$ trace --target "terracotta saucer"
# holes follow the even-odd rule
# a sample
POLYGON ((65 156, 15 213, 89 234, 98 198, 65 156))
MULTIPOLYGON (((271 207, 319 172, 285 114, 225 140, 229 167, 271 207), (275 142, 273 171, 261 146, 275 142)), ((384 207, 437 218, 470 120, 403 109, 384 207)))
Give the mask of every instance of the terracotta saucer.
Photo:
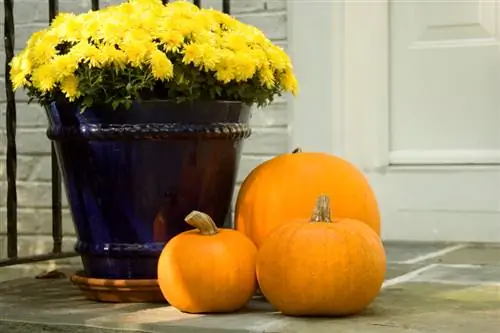
POLYGON ((70 281, 79 288, 87 299, 102 302, 125 303, 139 303, 162 302, 166 302, 160 290, 156 280, 142 279, 135 280, 131 279, 106 279, 90 278, 86 277, 84 272, 80 271, 70 277, 70 281))

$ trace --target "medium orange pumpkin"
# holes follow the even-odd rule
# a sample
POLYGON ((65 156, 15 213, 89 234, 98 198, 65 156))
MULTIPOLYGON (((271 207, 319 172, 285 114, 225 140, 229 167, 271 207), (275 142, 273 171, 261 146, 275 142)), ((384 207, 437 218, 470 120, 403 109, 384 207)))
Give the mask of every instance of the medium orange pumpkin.
POLYGON ((257 250, 255 246, 246 236, 239 232, 231 229, 218 229, 213 221, 208 215, 201 212, 193 211, 184 220, 197 229, 184 232, 174 237, 167 243, 160 256, 158 264, 158 283, 164 297, 171 305, 184 312, 191 313, 221 313, 237 311, 246 305, 253 295, 256 289, 255 258, 257 250))
POLYGON ((329 205, 327 196, 320 196, 317 203, 310 223, 292 222, 278 228, 271 233, 258 251, 257 260, 257 277, 262 293, 273 306, 284 314, 292 316, 343 316, 356 314, 362 310, 376 298, 383 283, 386 269, 386 258, 384 248, 378 235, 364 223, 351 219, 331 219, 329 205))
POLYGON ((351 218, 363 221, 373 229, 376 233, 380 235, 380 217, 377 200, 371 188, 363 174, 352 164, 341 158, 323 153, 303 152, 298 149, 290 154, 283 154, 263 163, 254 169, 246 178, 242 184, 236 200, 235 213, 235 228, 246 235, 259 247, 270 232, 285 222, 292 221, 298 219, 307 220, 318 193, 324 193, 330 197, 335 218, 351 218))

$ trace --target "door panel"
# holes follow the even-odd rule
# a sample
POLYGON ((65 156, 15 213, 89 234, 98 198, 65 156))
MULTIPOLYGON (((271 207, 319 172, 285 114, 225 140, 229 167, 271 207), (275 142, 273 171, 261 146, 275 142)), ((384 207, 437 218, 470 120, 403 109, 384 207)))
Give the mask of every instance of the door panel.
POLYGON ((453 164, 481 164, 500 163, 500 94, 499 11, 498 1, 458 1, 442 2, 420 1, 409 2, 393 1, 390 7, 390 80, 391 84, 390 101, 390 156, 392 164, 419 164, 419 157, 426 165, 436 159, 436 163, 449 162, 453 164))
POLYGON ((420 166, 416 167, 392 167, 385 173, 368 173, 368 178, 376 193, 381 208, 382 218, 382 234, 384 239, 420 241, 493 242, 500 242, 500 170, 495 167, 484 167, 478 166, 473 169, 466 167, 435 167, 420 166))
POLYGON ((500 49, 499 41, 500 19, 499 2, 463 1, 434 2, 428 1, 390 1, 389 68, 389 133, 379 133, 389 137, 389 166, 378 170, 369 170, 366 174, 379 199, 383 220, 382 234, 385 239, 496 242, 500 242, 500 49))

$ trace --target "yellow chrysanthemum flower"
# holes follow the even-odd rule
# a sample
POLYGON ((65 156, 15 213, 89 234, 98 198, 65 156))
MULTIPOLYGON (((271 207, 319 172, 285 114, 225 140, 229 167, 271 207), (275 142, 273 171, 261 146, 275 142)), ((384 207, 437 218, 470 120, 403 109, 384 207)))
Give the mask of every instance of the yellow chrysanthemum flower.
POLYGON ((32 68, 31 62, 28 56, 26 51, 22 51, 17 57, 13 58, 10 64, 10 74, 12 83, 15 90, 23 86, 28 84, 26 77, 31 72, 32 68))
POLYGON ((55 56, 51 64, 54 72, 54 78, 57 83, 64 77, 75 74, 73 73, 78 67, 78 58, 74 54, 70 53, 68 54, 55 56))
POLYGON ((26 51, 26 52, 30 50, 48 31, 48 28, 36 32, 32 34, 26 43, 26 48, 23 50, 26 51))
POLYGON ((272 89, 275 85, 275 78, 274 73, 268 65, 262 66, 259 72, 259 79, 262 84, 263 85, 269 89, 272 89))
POLYGON ((128 64, 134 67, 140 67, 148 58, 148 50, 143 44, 131 42, 123 43, 119 45, 120 49, 124 52, 127 58, 128 64))
POLYGON ((153 37, 147 31, 143 30, 132 30, 125 33, 122 43, 117 43, 117 46, 126 54, 129 64, 135 67, 139 67, 142 64, 148 60, 148 55, 158 47, 153 43, 153 37))
POLYGON ((69 101, 73 101, 80 96, 80 93, 78 89, 78 79, 76 76, 72 75, 68 76, 63 79, 60 85, 61 90, 69 101))
POLYGON ((201 59, 201 63, 197 65, 207 71, 214 71, 216 68, 220 60, 220 52, 216 52, 218 51, 212 47, 208 45, 202 45, 202 49, 203 51, 201 59))
POLYGON ((210 15, 216 20, 219 25, 223 25, 229 29, 234 30, 238 28, 244 28, 241 23, 229 15, 215 10, 213 9, 204 9, 203 11, 210 15))
POLYGON ((119 43, 121 39, 120 34, 123 29, 123 20, 120 20, 108 20, 103 22, 98 33, 98 38, 96 39, 102 40, 106 43, 115 44, 119 43))
POLYGON ((99 47, 98 61, 101 66, 112 65, 118 68, 122 69, 126 67, 127 61, 127 57, 126 53, 118 49, 112 44, 104 44, 99 47))
POLYGON ((55 87, 57 73, 51 63, 49 63, 40 66, 33 70, 32 77, 32 81, 34 86, 43 92, 47 92, 51 90, 55 87))
POLYGON ((276 70, 281 71, 285 70, 288 66, 289 60, 288 62, 288 57, 282 49, 276 46, 272 46, 265 49, 266 54, 269 61, 276 70))
POLYGON ((84 22, 82 21, 80 17, 72 13, 61 13, 57 15, 52 23, 52 29, 57 32, 58 39, 63 39, 67 41, 78 41, 81 37, 81 32, 84 26, 84 22))
POLYGON ((202 62, 204 55, 205 48, 203 44, 191 43, 184 46, 184 55, 181 61, 185 64, 192 64, 199 67, 202 62))
POLYGON ((159 80, 163 80, 170 79, 173 74, 173 65, 171 61, 167 57, 164 53, 158 50, 156 50, 151 53, 150 60, 151 67, 152 73, 155 78, 159 80))
MULTIPOLYGON (((192 3, 187 1, 174 1, 170 3, 167 6, 169 10, 170 10, 176 14, 179 15, 186 17, 192 16, 192 15, 197 13, 201 10, 200 9, 192 3)), ((138 2, 145 1, 155 1, 153 0, 134 0, 135 2, 140 1, 138 2)))
POLYGON ((133 100, 140 91, 161 87, 161 94, 171 89, 183 100, 205 96, 223 95, 251 104, 255 102, 262 104, 272 99, 273 94, 287 91, 297 94, 298 86, 290 59, 283 49, 273 43, 256 27, 242 23, 233 17, 213 9, 200 9, 191 2, 182 0, 163 5, 160 0, 129 0, 120 4, 81 14, 60 13, 49 27, 33 34, 26 44, 25 49, 12 60, 10 74, 14 88, 29 87, 29 94, 45 101, 48 93, 56 94, 62 92, 67 99, 81 103, 92 103, 99 100, 113 98, 112 93, 119 99, 133 100), (229 83, 236 88, 229 94, 223 94, 229 83), (239 96, 238 84, 243 88, 244 95, 239 96), (251 88, 254 84, 256 92, 252 97, 251 88), (138 89, 129 89, 133 84, 138 84, 138 89), (189 85, 192 80, 196 81, 196 85, 189 85))
POLYGON ((15 73, 11 73, 11 79, 14 91, 24 86, 27 86, 28 82, 25 75, 23 73, 17 72, 15 73))
POLYGON ((161 1, 153 0, 129 0, 129 3, 132 7, 133 5, 135 9, 143 9, 149 7, 155 8, 159 8, 163 7, 161 3, 161 1))
POLYGON ((291 70, 287 70, 282 75, 280 79, 280 82, 283 86, 286 91, 290 91, 293 95, 297 95, 298 93, 298 83, 296 78, 292 72, 291 70))
POLYGON ((99 67, 100 64, 101 54, 100 50, 96 46, 92 45, 86 40, 82 40, 71 48, 70 54, 74 57, 75 61, 87 63, 92 67, 99 67))
POLYGON ((171 52, 178 52, 183 45, 184 41, 184 36, 180 33, 177 31, 167 30, 158 34, 158 37, 160 41, 164 46, 166 51, 171 52))
POLYGON ((245 81, 253 77, 257 69, 256 59, 252 58, 250 53, 246 52, 238 51, 234 53, 234 58, 235 80, 238 82, 245 81))
POLYGON ((227 35, 225 39, 225 47, 229 48, 235 51, 247 52, 251 51, 248 46, 248 42, 243 33, 239 32, 232 32, 227 35))
POLYGON ((235 74, 233 70, 231 68, 225 67, 220 67, 222 68, 218 69, 215 75, 216 79, 226 84, 230 82, 235 79, 235 74))
POLYGON ((50 61, 51 58, 56 55, 56 47, 60 42, 59 38, 53 33, 46 32, 48 33, 43 34, 40 38, 33 42, 33 46, 31 47, 30 54, 32 58, 33 63, 38 64, 44 64, 50 61))
POLYGON ((81 40, 87 40, 90 38, 95 38, 99 36, 100 29, 102 24, 105 20, 100 17, 105 15, 98 11, 91 11, 87 13, 81 14, 80 19, 85 23, 82 28, 81 33, 81 40))

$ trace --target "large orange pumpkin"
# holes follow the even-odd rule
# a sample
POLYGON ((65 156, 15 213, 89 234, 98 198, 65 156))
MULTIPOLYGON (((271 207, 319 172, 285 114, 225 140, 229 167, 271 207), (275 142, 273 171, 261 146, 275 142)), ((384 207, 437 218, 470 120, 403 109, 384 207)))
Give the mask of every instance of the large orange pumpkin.
POLYGON ((246 305, 253 295, 256 289, 255 258, 257 250, 255 246, 246 236, 239 232, 231 229, 218 229, 212 219, 206 214, 194 211, 185 218, 187 223, 195 227, 196 229, 184 232, 171 239, 166 245, 160 256, 158 264, 158 284, 165 298, 171 305, 184 312, 191 313, 220 313, 237 311, 246 305))
POLYGON ((318 194, 323 193, 330 197, 335 218, 350 218, 362 221, 371 227, 376 233, 380 235, 380 215, 375 195, 363 174, 353 165, 344 159, 324 153, 302 152, 298 149, 291 153, 280 155, 261 164, 250 173, 242 184, 238 194, 235 209, 235 228, 244 233, 259 247, 265 238, 271 231, 285 222, 292 221, 298 219, 307 220, 318 194))
POLYGON ((273 306, 284 314, 292 316, 343 316, 357 314, 373 301, 378 294, 383 283, 386 269, 386 256, 380 237, 364 223, 351 219, 330 219, 328 197, 320 195, 310 223, 292 222, 275 229, 264 242, 257 255, 257 277, 262 293, 273 306))

